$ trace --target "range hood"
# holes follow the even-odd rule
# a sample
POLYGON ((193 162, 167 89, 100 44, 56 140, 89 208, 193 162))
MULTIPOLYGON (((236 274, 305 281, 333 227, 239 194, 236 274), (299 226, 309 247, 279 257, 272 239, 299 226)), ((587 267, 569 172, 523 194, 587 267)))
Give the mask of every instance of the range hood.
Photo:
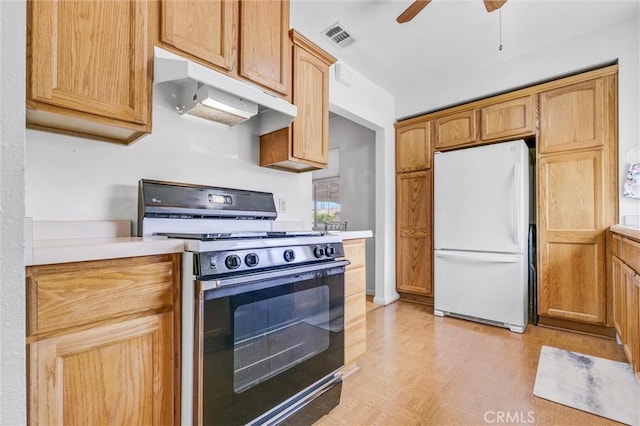
POLYGON ((255 117, 258 122, 258 134, 262 135, 288 127, 296 116, 297 110, 294 105, 251 84, 231 77, 189 60, 159 47, 154 47, 154 84, 171 82, 177 85, 181 94, 177 97, 175 106, 178 113, 217 123, 226 128, 255 117))

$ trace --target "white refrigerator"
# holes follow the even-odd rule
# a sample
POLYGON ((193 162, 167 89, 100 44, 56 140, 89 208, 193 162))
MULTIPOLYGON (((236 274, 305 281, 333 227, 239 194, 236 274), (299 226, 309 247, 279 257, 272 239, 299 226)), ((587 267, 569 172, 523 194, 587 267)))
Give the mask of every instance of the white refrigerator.
POLYGON ((528 289, 528 271, 527 244, 529 220, 529 152, 524 140, 514 141, 435 154, 434 173, 434 314, 440 316, 451 315, 509 328, 513 332, 523 333, 527 325, 528 289))

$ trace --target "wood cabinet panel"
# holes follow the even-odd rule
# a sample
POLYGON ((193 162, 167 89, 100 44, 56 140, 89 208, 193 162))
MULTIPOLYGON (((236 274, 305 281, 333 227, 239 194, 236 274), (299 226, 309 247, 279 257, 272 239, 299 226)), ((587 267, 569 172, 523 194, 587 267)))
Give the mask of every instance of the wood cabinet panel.
POLYGON ((408 126, 396 128, 396 172, 403 172, 423 170, 431 167, 431 122, 418 123, 408 126))
POLYGON ((541 154, 578 149, 598 147, 604 145, 603 129, 608 118, 605 109, 604 80, 599 78, 540 93, 540 109, 541 113, 540 126, 540 135, 538 149, 541 154))
POLYGON ((239 2, 235 0, 161 0, 161 14, 160 41, 210 64, 228 71, 235 71, 237 67, 238 45, 238 18, 239 2))
POLYGON ((613 325, 618 336, 622 340, 626 338, 626 291, 623 270, 624 265, 618 257, 612 255, 611 259, 610 270, 612 287, 613 309, 613 325))
POLYGON ((293 69, 292 99, 297 108, 297 116, 290 127, 260 137, 260 165, 283 170, 297 172, 304 172, 322 168, 326 168, 328 160, 329 80, 328 82, 329 66, 337 60, 320 49, 300 34, 291 29, 290 36, 292 41, 293 69))
POLYGON ((528 96, 499 103, 485 107, 480 110, 481 121, 480 125, 481 133, 481 140, 497 140, 512 137, 521 137, 530 136, 535 133, 535 95, 528 96))
POLYGON ((397 227, 396 250, 396 287, 398 291, 421 295, 433 295, 432 275, 433 261, 432 224, 432 189, 433 171, 428 171, 409 173, 401 173, 397 175, 397 200, 396 215, 397 227))
POLYGON ((470 110, 441 117, 435 120, 435 149, 443 149, 470 144, 475 142, 477 133, 476 114, 476 110, 470 110))
POLYGON ((35 266, 27 268, 27 293, 29 310, 27 335, 35 335, 67 329, 71 327, 117 318, 129 314, 171 308, 173 301, 173 290, 175 280, 179 279, 171 255, 156 256, 39 266, 35 266))
POLYGON ((539 266, 541 279, 539 283, 539 314, 548 316, 590 323, 601 324, 606 323, 606 290, 604 268, 604 242, 601 237, 583 237, 567 235, 554 236, 547 234, 543 239, 544 245, 539 248, 540 258, 539 266))
POLYGON ((366 280, 365 239, 353 239, 344 242, 345 254, 345 258, 353 262, 346 267, 345 276, 345 365, 349 364, 366 352, 366 280))
POLYGON ((326 166, 328 159, 328 67, 324 62, 308 51, 296 46, 294 50, 294 59, 296 66, 294 73, 294 102, 298 109, 296 118, 293 123, 294 142, 292 148, 292 156, 326 166))
POLYGON ((626 321, 624 333, 624 339, 622 337, 623 349, 631 365, 634 366, 634 371, 640 360, 637 359, 637 347, 640 343, 638 334, 639 330, 639 321, 638 312, 639 294, 635 279, 636 275, 633 269, 632 270, 629 266, 622 264, 625 293, 625 300, 626 304, 625 311, 626 321))
POLYGON ((173 366, 173 313, 163 313, 42 340, 28 345, 30 398, 29 403, 29 424, 40 424, 170 424, 174 421, 173 394, 174 383, 173 366))
POLYGON ((129 143, 150 130, 151 116, 151 84, 149 26, 149 3, 137 1, 90 1, 30 0, 27 4, 28 9, 27 30, 27 123, 29 127, 76 134, 86 137, 129 143))
POLYGON ((352 263, 346 268, 349 270, 354 269, 360 267, 364 267, 366 263, 365 240, 363 239, 354 239, 352 240, 344 240, 343 245, 345 254, 345 258, 349 260, 352 263))
POLYGON ((603 221, 603 197, 604 193, 603 158, 603 151, 598 150, 586 152, 561 154, 539 159, 538 166, 538 190, 539 196, 538 213, 543 221, 545 232, 558 231, 572 231, 597 232, 606 230, 603 221))
POLYGON ((396 219, 398 230, 403 236, 420 236, 430 233, 432 212, 431 210, 432 188, 432 177, 433 175, 431 171, 421 171, 423 172, 406 173, 398 174, 396 180, 396 188, 397 208, 396 219))
POLYGON ((275 0, 241 0, 240 5, 240 45, 239 74, 244 77, 267 88, 288 96, 291 89, 291 44, 289 38, 289 1, 275 0))
POLYGON ((622 260, 634 270, 640 272, 640 243, 632 240, 628 238, 622 238, 622 260))
POLYGON ((618 258, 622 258, 622 238, 619 234, 611 233, 611 254, 618 257, 618 258))

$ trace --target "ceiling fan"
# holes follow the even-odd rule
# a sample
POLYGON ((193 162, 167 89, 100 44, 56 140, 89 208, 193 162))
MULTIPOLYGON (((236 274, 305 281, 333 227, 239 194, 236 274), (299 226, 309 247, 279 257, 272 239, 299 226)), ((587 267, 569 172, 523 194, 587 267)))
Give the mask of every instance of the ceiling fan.
MULTIPOLYGON (((432 1, 430 0, 416 0, 405 10, 399 15, 396 19, 398 23, 405 23, 411 20, 425 7, 432 1)), ((504 5, 507 0, 483 0, 487 12, 491 12, 498 9, 504 5)))

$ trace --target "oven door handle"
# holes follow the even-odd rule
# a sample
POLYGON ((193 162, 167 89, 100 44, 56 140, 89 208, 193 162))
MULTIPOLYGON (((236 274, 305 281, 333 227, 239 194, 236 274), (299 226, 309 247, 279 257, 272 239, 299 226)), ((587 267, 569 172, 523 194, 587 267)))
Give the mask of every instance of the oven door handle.
POLYGON ((350 264, 350 260, 340 260, 327 263, 323 263, 304 266, 257 273, 224 278, 223 279, 201 280, 196 281, 196 285, 199 292, 203 292, 216 289, 223 287, 240 284, 248 284, 258 281, 271 280, 289 276, 334 269, 344 267, 350 264))

